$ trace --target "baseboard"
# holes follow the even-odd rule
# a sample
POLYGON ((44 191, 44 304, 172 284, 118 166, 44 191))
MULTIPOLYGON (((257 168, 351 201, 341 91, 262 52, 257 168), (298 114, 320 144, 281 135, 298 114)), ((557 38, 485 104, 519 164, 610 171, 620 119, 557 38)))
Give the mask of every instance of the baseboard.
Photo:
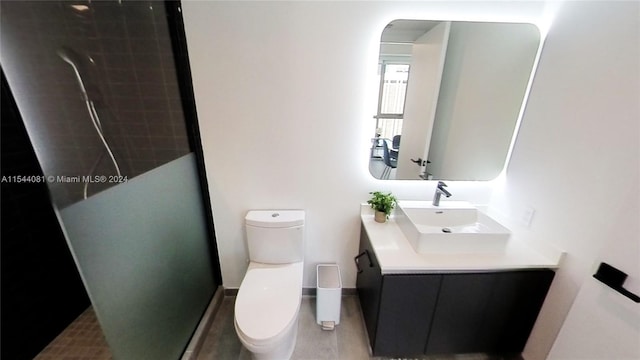
POLYGON ((213 320, 219 309, 225 294, 223 287, 219 286, 214 294, 191 339, 186 349, 181 358, 181 360, 196 360, 197 357, 202 347, 213 320))
POLYGON ((224 288, 224 295, 225 297, 230 296, 237 296, 238 290, 238 288, 224 288))
MULTIPOLYGON (((316 291, 318 290, 314 287, 306 287, 302 289, 302 295, 305 296, 316 296, 316 291)), ((355 288, 342 288, 342 295, 345 296, 349 296, 356 295, 357 293, 357 289, 355 288)), ((238 288, 225 288, 224 291, 224 296, 237 296, 238 290, 238 288)))

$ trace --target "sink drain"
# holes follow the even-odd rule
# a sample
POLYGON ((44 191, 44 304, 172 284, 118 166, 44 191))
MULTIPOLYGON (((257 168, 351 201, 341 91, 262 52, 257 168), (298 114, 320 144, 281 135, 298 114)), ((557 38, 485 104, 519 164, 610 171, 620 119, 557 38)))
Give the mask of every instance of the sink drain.
POLYGON ((452 232, 450 228, 444 227, 446 228, 442 228, 442 232, 445 233, 450 233, 452 232))

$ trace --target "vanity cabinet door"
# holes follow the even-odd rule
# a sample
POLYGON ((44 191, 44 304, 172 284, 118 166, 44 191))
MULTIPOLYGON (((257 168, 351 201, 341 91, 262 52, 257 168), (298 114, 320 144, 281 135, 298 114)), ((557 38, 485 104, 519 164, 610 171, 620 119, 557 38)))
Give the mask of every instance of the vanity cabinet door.
POLYGON ((364 319, 372 351, 375 356, 404 356, 419 355, 423 353, 427 338, 442 276, 438 275, 382 275, 379 264, 364 228, 362 228, 357 266, 358 270, 356 285, 364 319))
POLYGON ((369 337, 371 348, 374 349, 374 344, 378 318, 378 314, 382 284, 382 277, 381 270, 374 252, 364 228, 362 226, 359 250, 359 257, 355 260, 358 270, 356 282, 356 286, 364 319, 369 337))
POLYGON ((375 356, 407 356, 422 355, 429 335, 433 313, 436 303, 442 275, 383 275, 379 317, 373 350, 375 356))
POLYGON ((485 313, 495 279, 495 274, 491 273, 481 274, 449 274, 443 275, 438 304, 435 310, 431 332, 425 350, 425 354, 448 354, 482 352, 482 343, 478 337, 481 324, 485 321, 485 313))
POLYGON ((430 335, 425 351, 426 354, 446 354, 480 352, 511 354, 521 353, 529 336, 554 275, 553 271, 546 269, 487 273, 465 274, 450 274, 444 275, 430 335))
POLYGON ((479 338, 486 352, 509 354, 520 353, 524 348, 538 315, 554 276, 555 272, 547 269, 537 270, 513 271, 496 274, 496 280, 493 284, 493 290, 486 309, 486 319, 481 326, 479 338))

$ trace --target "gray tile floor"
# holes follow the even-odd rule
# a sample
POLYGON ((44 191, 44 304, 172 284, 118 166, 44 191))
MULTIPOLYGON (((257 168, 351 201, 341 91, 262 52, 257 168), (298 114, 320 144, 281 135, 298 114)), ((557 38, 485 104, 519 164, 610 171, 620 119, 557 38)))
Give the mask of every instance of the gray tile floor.
MULTIPOLYGON (((341 316, 340 323, 334 331, 323 331, 320 326, 316 324, 315 315, 316 298, 312 296, 303 296, 300 313, 297 341, 292 360, 321 360, 325 359, 336 360, 382 360, 388 358, 372 357, 369 354, 366 331, 363 322, 358 298, 354 295, 342 296, 341 316)), ((234 309, 235 297, 225 297, 208 333, 197 359, 202 360, 220 359, 224 360, 251 359, 250 354, 242 345, 237 337, 234 327, 234 309)), ((485 360, 496 359, 482 354, 469 354, 443 357, 424 357, 420 359, 437 360, 485 360)))

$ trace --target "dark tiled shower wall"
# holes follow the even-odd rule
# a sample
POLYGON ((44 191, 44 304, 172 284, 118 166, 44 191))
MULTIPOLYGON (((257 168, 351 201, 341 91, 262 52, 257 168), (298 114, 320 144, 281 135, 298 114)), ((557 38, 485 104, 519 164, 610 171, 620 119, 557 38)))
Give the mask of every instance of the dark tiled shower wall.
MULTIPOLYGON (((17 183, 4 181, 0 185, 1 198, 0 225, 0 282, 2 298, 0 302, 1 323, 0 328, 0 358, 20 360, 31 359, 61 331, 89 306, 90 302, 49 199, 48 187, 43 183, 17 183)), ((41 176, 42 172, 9 88, 2 73, 0 164, 0 175, 8 177, 23 175, 41 176)))
MULTIPOLYGON (((115 1, 1 1, 0 9, 1 62, 15 96, 45 175, 60 176, 87 176, 98 159, 103 156, 92 175, 116 175, 115 169, 94 127, 72 66, 63 60, 57 53, 65 47, 78 54, 81 61, 80 72, 89 97, 93 101, 103 129, 103 133, 115 156, 123 175, 129 179, 188 153, 189 148, 164 4, 157 1, 115 1)), ((61 208, 83 199, 84 184, 55 181, 49 184, 55 204, 61 208)), ((103 185, 91 184, 87 187, 89 196, 117 183, 103 185)))

